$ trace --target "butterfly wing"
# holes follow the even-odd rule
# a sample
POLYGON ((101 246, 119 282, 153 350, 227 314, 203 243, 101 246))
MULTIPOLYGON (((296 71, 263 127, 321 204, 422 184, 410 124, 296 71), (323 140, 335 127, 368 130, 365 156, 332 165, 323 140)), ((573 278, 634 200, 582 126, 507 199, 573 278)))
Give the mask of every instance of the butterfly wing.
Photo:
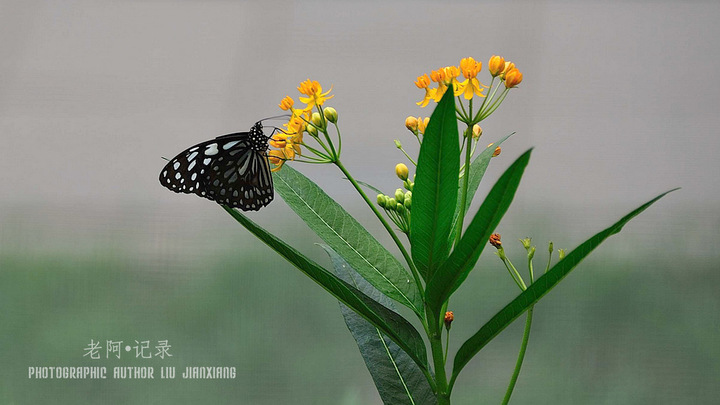
POLYGON ((228 152, 229 158, 222 156, 211 163, 207 187, 207 198, 232 207, 238 207, 245 211, 252 210, 257 210, 269 204, 274 199, 273 183, 269 163, 264 152, 260 152, 250 147, 238 147, 240 144, 229 147, 228 152))
POLYGON ((161 172, 159 178, 161 184, 172 191, 179 193, 193 193, 216 202, 245 210, 257 210, 271 202, 273 198, 273 186, 269 164, 264 153, 252 147, 252 139, 247 131, 222 136, 196 145, 187 149, 168 162, 161 172))

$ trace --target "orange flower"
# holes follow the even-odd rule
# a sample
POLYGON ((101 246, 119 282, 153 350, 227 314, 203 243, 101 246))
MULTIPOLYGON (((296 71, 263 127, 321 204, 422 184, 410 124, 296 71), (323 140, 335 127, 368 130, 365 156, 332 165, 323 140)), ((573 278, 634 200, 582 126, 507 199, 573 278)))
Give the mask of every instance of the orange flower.
POLYGON ((503 57, 495 55, 493 55, 490 59, 488 63, 488 69, 493 77, 495 77, 502 73, 505 67, 505 62, 503 57))
POLYGON ((285 96, 281 101, 279 105, 279 106, 282 110, 286 110, 286 111, 292 108, 294 104, 294 100, 290 97, 289 96, 285 96))
POLYGON ((521 72, 518 69, 514 68, 509 71, 505 73, 505 87, 509 89, 515 87, 522 82, 523 76, 521 72))
POLYGON ((481 62, 477 62, 471 57, 461 59, 460 64, 460 69, 463 75, 466 79, 470 79, 475 78, 480 71, 482 66, 481 62))

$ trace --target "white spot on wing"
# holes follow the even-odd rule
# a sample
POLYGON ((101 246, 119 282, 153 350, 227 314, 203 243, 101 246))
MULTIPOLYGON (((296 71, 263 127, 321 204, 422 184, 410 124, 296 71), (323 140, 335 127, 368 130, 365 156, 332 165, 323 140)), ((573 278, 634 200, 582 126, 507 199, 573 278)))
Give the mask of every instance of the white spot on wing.
POLYGON ((232 141, 234 142, 229 142, 224 145, 223 144, 223 149, 226 150, 230 149, 231 148, 240 142, 238 141, 232 141))
POLYGON ((217 143, 214 143, 207 146, 205 151, 204 152, 205 155, 208 156, 212 156, 216 155, 219 151, 218 152, 218 147, 217 143))

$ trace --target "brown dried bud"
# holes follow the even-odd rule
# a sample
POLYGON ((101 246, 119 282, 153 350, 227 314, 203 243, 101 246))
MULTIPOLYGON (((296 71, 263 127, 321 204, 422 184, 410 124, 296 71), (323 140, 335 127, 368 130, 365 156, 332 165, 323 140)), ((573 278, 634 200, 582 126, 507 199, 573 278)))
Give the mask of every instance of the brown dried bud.
POLYGON ((500 234, 494 233, 496 234, 492 234, 489 239, 489 243, 493 246, 498 249, 502 248, 501 238, 500 234))
POLYGON ((452 311, 447 311, 445 314, 444 319, 444 323, 447 330, 449 330, 454 319, 454 315, 452 311))

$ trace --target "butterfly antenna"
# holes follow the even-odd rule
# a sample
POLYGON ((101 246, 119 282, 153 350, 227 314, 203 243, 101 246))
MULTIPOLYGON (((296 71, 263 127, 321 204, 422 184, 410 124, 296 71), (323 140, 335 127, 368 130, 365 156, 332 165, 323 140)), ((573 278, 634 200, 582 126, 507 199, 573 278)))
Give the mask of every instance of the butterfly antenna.
POLYGON ((169 162, 171 160, 163 156, 161 156, 161 160, 162 159, 169 162))
POLYGON ((287 118, 286 119, 291 117, 291 114, 284 114, 280 115, 274 116, 269 117, 259 120, 259 122, 283 118, 287 118))

